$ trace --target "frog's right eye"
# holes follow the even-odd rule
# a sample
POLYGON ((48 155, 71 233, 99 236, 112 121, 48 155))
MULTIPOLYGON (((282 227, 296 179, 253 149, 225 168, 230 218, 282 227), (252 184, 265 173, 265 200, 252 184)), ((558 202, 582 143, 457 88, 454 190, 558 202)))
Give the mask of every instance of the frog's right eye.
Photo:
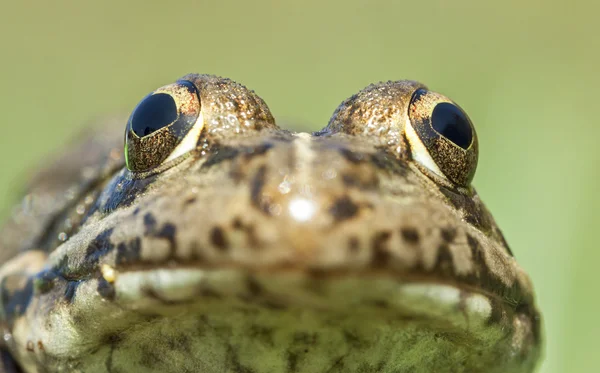
POLYGON ((177 158, 195 148, 203 126, 203 119, 201 113, 201 104, 197 89, 191 81, 180 81, 158 89, 147 96, 139 103, 133 111, 128 121, 125 136, 125 158, 128 169, 135 172, 145 172, 166 162, 177 158))

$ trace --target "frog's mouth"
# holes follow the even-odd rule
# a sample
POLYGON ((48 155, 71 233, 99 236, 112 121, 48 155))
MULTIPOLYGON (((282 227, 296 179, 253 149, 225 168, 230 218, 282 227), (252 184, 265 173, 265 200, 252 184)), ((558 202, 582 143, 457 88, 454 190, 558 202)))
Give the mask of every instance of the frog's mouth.
MULTIPOLYGON (((107 335, 117 334, 135 341, 139 336, 129 336, 132 326, 141 336, 157 330, 199 328, 198 322, 208 329, 195 349, 217 348, 213 344, 223 344, 241 353, 264 354, 271 349, 275 355, 294 348, 300 335, 315 335, 313 345, 303 348, 314 360, 331 349, 342 355, 353 353, 354 358, 364 361, 380 353, 403 356, 388 358, 402 360, 413 354, 429 354, 432 359, 462 360, 470 367, 475 358, 489 359, 528 359, 533 355, 527 346, 538 346, 533 341, 537 333, 535 321, 527 310, 517 309, 496 296, 455 284, 427 279, 411 278, 401 279, 382 273, 317 273, 291 269, 249 271, 232 268, 211 269, 194 267, 182 268, 135 269, 117 272, 106 266, 102 269, 103 280, 91 280, 81 284, 68 315, 70 319, 95 320, 94 325, 104 325, 99 340, 105 340, 107 335), (110 301, 101 299, 97 289, 102 287, 102 281, 108 281, 113 291, 110 301), (274 341, 280 340, 286 347, 279 351, 274 341), (264 333, 268 333, 273 341, 264 341, 264 333)), ((72 333, 74 328, 88 328, 80 331, 90 340, 90 325, 69 322, 71 328, 60 328, 72 333)), ((253 358, 248 358, 248 365, 257 364, 253 358)), ((65 322, 55 319, 57 326, 65 322)))

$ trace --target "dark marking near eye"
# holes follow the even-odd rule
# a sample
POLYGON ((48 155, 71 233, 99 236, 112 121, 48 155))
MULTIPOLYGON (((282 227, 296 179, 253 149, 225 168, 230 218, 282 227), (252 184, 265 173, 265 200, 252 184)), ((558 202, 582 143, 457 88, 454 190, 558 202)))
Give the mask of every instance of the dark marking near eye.
POLYGON ((245 161, 249 161, 254 158, 265 154, 272 148, 274 147, 274 144, 266 142, 255 146, 241 146, 237 147, 223 146, 215 146, 210 154, 202 166, 202 168, 209 168, 222 162, 239 158, 243 158, 245 161))
POLYGON ((400 229, 400 232, 402 237, 404 241, 412 245, 414 245, 418 244, 420 240, 420 236, 418 231, 414 228, 410 227, 405 227, 400 229))
POLYGON ((103 278, 104 277, 100 277, 98 280, 98 284, 97 289, 98 293, 105 299, 112 301, 116 298, 116 291, 114 286, 103 278))
POLYGON ((452 228, 448 227, 449 228, 442 228, 441 231, 441 236, 443 240, 447 243, 452 243, 454 240, 457 234, 456 228, 452 228))
POLYGON ((330 206, 329 212, 337 222, 343 221, 349 219, 353 217, 357 214, 359 210, 359 206, 352 201, 348 196, 343 196, 343 197, 336 199, 331 207, 330 206))
POLYGON ((106 213, 112 212, 119 207, 126 207, 131 205, 137 197, 143 194, 146 190, 156 179, 158 175, 152 175, 142 179, 133 179, 129 171, 125 171, 117 177, 107 186, 102 194, 108 196, 107 200, 99 199, 97 201, 102 203, 98 208, 101 212, 106 213))
POLYGON ((492 229, 492 222, 489 213, 481 203, 477 202, 470 196, 466 196, 440 185, 439 189, 453 206, 457 209, 463 212, 465 220, 469 223, 485 233, 490 233, 492 229))
POLYGON ((251 183, 251 200, 253 205, 265 213, 270 215, 269 210, 269 204, 263 197, 263 189, 266 181, 266 177, 267 167, 263 164, 256 172, 253 177, 251 183))
POLYGON ((387 248, 387 243, 391 236, 391 233, 386 231, 375 233, 372 239, 372 258, 371 260, 373 265, 379 267, 383 267, 387 265, 390 260, 391 255, 387 248))
POLYGON ((408 173, 409 167, 403 162, 399 162, 397 158, 393 155, 388 153, 385 149, 381 149, 381 150, 377 152, 372 154, 370 158, 372 164, 373 164, 381 170, 405 177, 408 173))
POLYGON ((224 161, 231 160, 236 158, 240 152, 240 148, 232 147, 222 146, 224 147, 216 147, 215 149, 209 156, 203 164, 201 168, 209 168, 220 163, 224 161))
POLYGON ((217 226, 212 228, 210 235, 210 239, 213 245, 219 249, 223 251, 225 251, 229 249, 229 243, 222 228, 221 228, 217 226))

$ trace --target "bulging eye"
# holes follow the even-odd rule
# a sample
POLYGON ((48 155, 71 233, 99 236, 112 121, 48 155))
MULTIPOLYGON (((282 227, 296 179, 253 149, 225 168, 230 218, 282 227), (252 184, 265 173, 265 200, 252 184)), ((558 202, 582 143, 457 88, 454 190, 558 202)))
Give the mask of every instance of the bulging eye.
POLYGON ((405 132, 410 145, 412 157, 422 166, 443 178, 461 186, 468 186, 475 174, 478 157, 478 146, 476 133, 473 125, 466 113, 457 105, 443 95, 423 89, 417 89, 412 96, 409 108, 409 122, 405 132))
POLYGON ((125 136, 125 156, 128 169, 135 172, 142 172, 150 170, 182 155, 195 148, 203 126, 203 119, 201 113, 201 104, 197 90, 193 83, 186 81, 180 81, 160 88, 145 97, 134 109, 128 121, 125 136))

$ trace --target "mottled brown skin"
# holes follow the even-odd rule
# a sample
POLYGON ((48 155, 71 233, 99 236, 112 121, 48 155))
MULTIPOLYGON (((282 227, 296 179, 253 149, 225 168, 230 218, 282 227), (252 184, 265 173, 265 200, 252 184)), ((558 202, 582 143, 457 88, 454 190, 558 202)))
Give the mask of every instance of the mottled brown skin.
MULTIPOLYGON (((13 359, 27 372, 155 372, 183 371, 228 372, 532 372, 541 350, 540 321, 530 280, 516 262, 493 219, 469 183, 461 185, 432 174, 414 161, 406 134, 412 93, 424 85, 411 81, 389 82, 370 86, 342 103, 326 128, 313 135, 279 130, 265 103, 257 95, 231 80, 205 75, 183 76, 198 88, 204 125, 196 148, 185 155, 142 173, 124 167, 122 131, 104 127, 34 179, 25 203, 16 209, 0 234, 1 321, 4 333, 5 372, 13 359), (420 292, 412 303, 393 289, 416 284, 445 285, 461 296, 447 312, 423 302, 423 309, 412 308, 425 300, 420 292), (492 306, 481 323, 467 304, 478 296, 492 306)), ((464 181, 471 170, 458 170, 464 181)))

